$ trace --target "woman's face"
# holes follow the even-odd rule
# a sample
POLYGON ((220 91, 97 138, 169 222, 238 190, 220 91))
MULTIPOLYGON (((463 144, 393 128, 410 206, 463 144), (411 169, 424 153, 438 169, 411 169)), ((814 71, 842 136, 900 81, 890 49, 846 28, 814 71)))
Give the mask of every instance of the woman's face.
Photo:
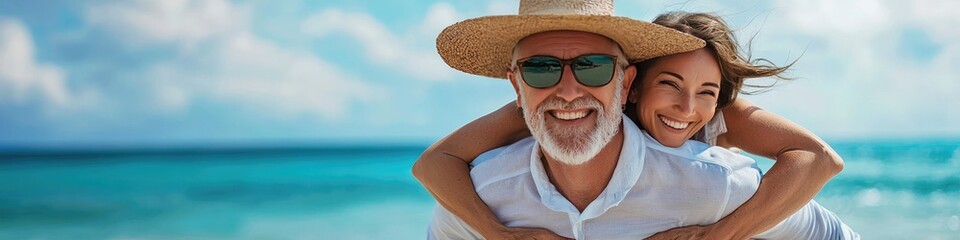
POLYGON ((648 131, 652 137, 664 145, 670 147, 679 147, 705 125, 715 114, 720 87, 721 73, 716 59, 708 49, 702 48, 694 51, 670 55, 657 59, 644 74, 639 86, 631 91, 629 100, 637 104, 636 115, 642 127, 648 131))

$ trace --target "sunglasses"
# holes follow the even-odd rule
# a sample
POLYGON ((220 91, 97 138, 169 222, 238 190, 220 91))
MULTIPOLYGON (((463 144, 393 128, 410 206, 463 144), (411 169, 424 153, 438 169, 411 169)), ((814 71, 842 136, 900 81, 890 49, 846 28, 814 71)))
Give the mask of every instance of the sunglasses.
POLYGON ((571 59, 561 59, 550 56, 535 56, 518 60, 517 64, 524 82, 531 87, 540 89, 552 87, 559 83, 563 74, 563 70, 566 65, 570 65, 572 71, 577 82, 583 85, 591 87, 598 87, 603 86, 611 82, 615 72, 616 66, 616 56, 600 54, 587 54, 571 59))

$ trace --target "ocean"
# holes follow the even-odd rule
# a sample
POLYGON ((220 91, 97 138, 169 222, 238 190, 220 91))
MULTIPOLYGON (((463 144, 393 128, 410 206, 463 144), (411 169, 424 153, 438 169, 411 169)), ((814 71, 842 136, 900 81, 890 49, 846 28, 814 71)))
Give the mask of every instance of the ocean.
MULTIPOLYGON (((4 150, 0 155, 0 239, 423 239, 435 202, 410 174, 411 165, 425 147, 397 147, 207 148, 120 150, 4 150)), ((846 161, 846 168, 816 196, 817 201, 837 214, 866 239, 960 239, 960 141, 925 140, 906 142, 839 142, 832 145, 846 161)), ((759 158, 761 168, 768 169, 773 162, 759 158)))

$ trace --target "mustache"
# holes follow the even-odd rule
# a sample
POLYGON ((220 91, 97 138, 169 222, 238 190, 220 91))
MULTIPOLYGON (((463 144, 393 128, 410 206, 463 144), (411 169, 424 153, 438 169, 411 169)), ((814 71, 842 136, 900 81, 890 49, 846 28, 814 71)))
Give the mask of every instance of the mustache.
POLYGON ((602 103, 598 100, 592 97, 581 97, 568 102, 556 96, 551 96, 543 101, 537 109, 538 112, 542 113, 547 111, 556 110, 562 110, 585 109, 599 110, 603 109, 602 103))

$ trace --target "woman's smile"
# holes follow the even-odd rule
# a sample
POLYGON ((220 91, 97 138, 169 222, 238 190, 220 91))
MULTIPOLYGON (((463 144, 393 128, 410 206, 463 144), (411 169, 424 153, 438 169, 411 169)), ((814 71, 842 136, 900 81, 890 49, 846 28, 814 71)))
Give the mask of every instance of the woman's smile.
POLYGON ((658 115, 662 123, 663 123, 670 128, 677 130, 684 130, 693 122, 687 122, 683 121, 673 120, 667 117, 662 115, 658 115))

